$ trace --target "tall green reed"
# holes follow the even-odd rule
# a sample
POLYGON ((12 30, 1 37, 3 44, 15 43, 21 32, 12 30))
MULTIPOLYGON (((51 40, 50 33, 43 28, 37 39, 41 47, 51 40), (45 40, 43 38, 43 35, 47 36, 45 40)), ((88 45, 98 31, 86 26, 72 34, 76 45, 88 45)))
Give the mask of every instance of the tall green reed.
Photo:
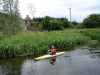
MULTIPOLYGON (((62 49, 66 49, 67 47, 71 47, 75 45, 82 45, 86 44, 90 39, 91 41, 91 38, 87 36, 84 36, 83 33, 81 33, 79 32, 83 30, 68 29, 67 30, 61 31, 49 31, 51 32, 45 31, 42 32, 36 31, 37 32, 33 31, 25 31, 20 33, 16 35, 12 35, 8 37, 3 38, 3 40, 1 40, 0 45, 0 57, 7 57, 22 56, 26 56, 30 54, 34 54, 32 55, 38 54, 43 52, 46 53, 49 48, 50 50, 50 46, 54 45, 57 49, 61 50, 62 49)), ((84 29, 83 31, 85 31, 84 29)))
POLYGON ((87 29, 89 30, 81 31, 79 32, 82 33, 84 35, 89 37, 93 40, 98 40, 100 43, 100 29, 87 29))

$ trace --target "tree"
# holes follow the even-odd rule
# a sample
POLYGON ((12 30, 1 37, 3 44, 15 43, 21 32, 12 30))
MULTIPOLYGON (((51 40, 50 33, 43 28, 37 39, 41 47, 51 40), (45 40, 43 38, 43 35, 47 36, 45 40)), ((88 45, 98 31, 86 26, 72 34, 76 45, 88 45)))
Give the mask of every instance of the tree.
POLYGON ((4 28, 2 26, 4 22, 3 21, 1 17, 7 15, 4 13, 0 12, 0 31, 4 28))
POLYGON ((22 28, 22 20, 20 16, 18 2, 19 4, 18 0, 5 0, 4 4, 3 5, 3 13, 6 14, 1 16, 2 20, 1 25, 0 23, 1 26, 0 27, 2 27, 2 31, 5 33, 14 33, 15 35, 16 32, 21 30, 22 28))
POLYGON ((46 30, 50 31, 55 30, 62 30, 63 28, 61 21, 56 19, 56 18, 51 17, 47 16, 46 15, 43 19, 42 24, 43 22, 43 29, 46 30))
POLYGON ((78 25, 78 22, 74 21, 72 21, 72 23, 74 26, 78 25))
POLYGON ((29 12, 32 17, 34 20, 35 22, 35 16, 34 15, 36 11, 36 9, 34 5, 33 5, 31 1, 28 5, 29 12))
POLYGON ((91 14, 86 18, 84 19, 82 25, 83 23, 83 27, 90 28, 95 28, 100 27, 100 14, 91 14))
POLYGON ((48 30, 49 28, 49 24, 50 26, 49 22, 51 21, 51 17, 47 16, 46 15, 43 19, 42 24, 43 22, 43 28, 44 30, 48 30))
POLYGON ((54 18, 49 22, 49 28, 48 26, 49 30, 48 28, 49 31, 54 30, 63 30, 62 22, 54 18))
POLYGON ((65 28, 69 28, 70 27, 70 23, 69 23, 68 19, 66 19, 62 21, 62 26, 65 28))

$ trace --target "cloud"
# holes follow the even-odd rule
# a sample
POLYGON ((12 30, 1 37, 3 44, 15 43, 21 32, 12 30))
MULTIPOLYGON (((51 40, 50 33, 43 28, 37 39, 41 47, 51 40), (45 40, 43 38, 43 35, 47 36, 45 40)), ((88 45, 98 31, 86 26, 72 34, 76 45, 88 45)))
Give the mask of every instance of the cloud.
POLYGON ((87 15, 94 13, 98 13, 100 12, 99 8, 100 10, 100 1, 98 0, 24 0, 26 1, 20 0, 20 11, 23 18, 25 18, 26 15, 30 15, 29 13, 30 9, 27 9, 29 1, 30 2, 34 5, 34 6, 36 9, 36 13, 34 13, 35 17, 43 17, 47 15, 54 17, 65 17, 69 19, 70 17, 70 12, 68 8, 71 8, 71 12, 72 16, 71 15, 72 20, 73 20, 77 21, 82 22, 82 21, 86 16, 87 18, 87 15))

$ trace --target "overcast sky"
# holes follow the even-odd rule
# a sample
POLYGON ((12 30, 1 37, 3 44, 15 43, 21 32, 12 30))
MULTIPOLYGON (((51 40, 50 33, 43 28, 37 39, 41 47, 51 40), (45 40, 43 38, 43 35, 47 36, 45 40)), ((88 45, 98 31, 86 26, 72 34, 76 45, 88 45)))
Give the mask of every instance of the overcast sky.
POLYGON ((19 0, 20 4, 19 3, 20 7, 20 11, 22 18, 25 18, 27 14, 28 15, 32 18, 31 9, 29 7, 30 3, 34 9, 35 7, 36 12, 34 14, 35 17, 43 17, 49 15, 47 16, 56 17, 64 17, 68 18, 69 21, 70 19, 70 12, 68 8, 71 8, 71 20, 73 21, 82 22, 84 18, 85 18, 89 15, 95 13, 99 14, 100 12, 100 0, 19 0))

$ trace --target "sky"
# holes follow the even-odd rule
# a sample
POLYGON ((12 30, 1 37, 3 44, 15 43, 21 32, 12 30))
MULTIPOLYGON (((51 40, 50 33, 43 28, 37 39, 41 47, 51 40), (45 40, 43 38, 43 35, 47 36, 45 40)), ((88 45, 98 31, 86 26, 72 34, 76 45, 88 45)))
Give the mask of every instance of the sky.
POLYGON ((48 15, 48 16, 57 18, 60 17, 66 17, 70 22, 70 12, 71 14, 71 21, 73 21, 82 22, 88 15, 92 14, 96 13, 94 14, 99 14, 100 12, 100 0, 19 0, 20 13, 22 18, 25 18, 27 14, 28 15, 29 15, 30 18, 33 18, 33 16, 36 17, 44 17, 48 15), (69 8, 71 8, 71 12, 70 10, 69 8))

